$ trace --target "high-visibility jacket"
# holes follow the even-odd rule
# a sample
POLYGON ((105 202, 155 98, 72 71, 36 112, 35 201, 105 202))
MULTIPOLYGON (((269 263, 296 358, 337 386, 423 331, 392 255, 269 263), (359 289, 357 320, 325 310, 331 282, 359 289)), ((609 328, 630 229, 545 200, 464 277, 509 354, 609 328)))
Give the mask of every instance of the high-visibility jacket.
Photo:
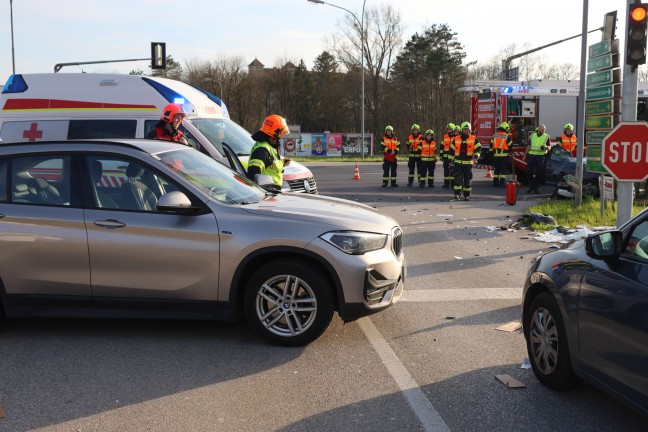
POLYGON ((420 158, 420 150, 421 144, 424 138, 422 134, 419 133, 417 137, 415 137, 411 134, 409 135, 408 140, 408 149, 410 158, 420 158))
POLYGON ((454 135, 450 135, 446 133, 443 137, 443 145, 440 151, 441 156, 445 159, 450 157, 450 149, 451 143, 454 138, 454 135))
POLYGON ((478 140, 474 135, 470 135, 464 140, 461 135, 457 135, 452 141, 450 150, 451 156, 455 163, 464 164, 472 164, 474 155, 478 158, 480 154, 481 145, 478 140))
POLYGON ((250 151, 250 155, 253 155, 255 150, 262 148, 268 151, 273 163, 267 166, 261 159, 248 159, 248 166, 258 166, 261 170, 261 174, 269 175, 272 179, 274 184, 277 186, 281 186, 283 182, 283 162, 279 156, 277 150, 268 143, 266 142, 256 142, 250 151))
POLYGON ((382 150, 384 154, 384 160, 392 162, 392 161, 396 161, 396 157, 398 152, 399 143, 400 144, 395 136, 390 137, 384 136, 381 145, 382 150), (387 151, 389 150, 393 151, 390 153, 387 151))
POLYGON ((541 136, 536 132, 531 135, 531 143, 528 155, 541 155, 541 156, 545 155, 547 151, 544 146, 550 145, 550 138, 548 134, 544 132, 541 136))
POLYGON ((422 161, 435 161, 437 152, 437 143, 433 140, 430 142, 424 139, 421 143, 421 154, 420 156, 422 161))
POLYGON ((576 150, 577 144, 577 139, 575 134, 572 134, 570 138, 565 134, 564 134, 558 138, 558 144, 562 146, 562 148, 566 150, 567 152, 572 153, 575 148, 576 150))
POLYGON ((511 137, 507 133, 502 131, 498 131, 491 140, 492 148, 494 152, 494 157, 503 157, 508 156, 509 150, 510 150, 509 143, 511 143, 511 137))

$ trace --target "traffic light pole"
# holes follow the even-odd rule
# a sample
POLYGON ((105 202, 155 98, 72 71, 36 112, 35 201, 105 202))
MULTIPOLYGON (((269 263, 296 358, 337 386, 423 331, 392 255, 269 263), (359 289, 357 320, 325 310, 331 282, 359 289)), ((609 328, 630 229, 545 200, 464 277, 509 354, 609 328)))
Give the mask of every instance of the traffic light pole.
MULTIPOLYGON (((626 59, 623 72, 621 119, 623 121, 637 121, 638 83, 637 67, 628 65, 628 44, 627 37, 630 25, 629 18, 626 22, 626 46, 625 53, 626 59)), ((632 218, 633 198, 633 182, 618 182, 617 189, 618 208, 616 225, 619 227, 632 218)), ((626 17, 629 17, 631 5, 635 4, 635 0, 628 0, 627 5, 626 17)))

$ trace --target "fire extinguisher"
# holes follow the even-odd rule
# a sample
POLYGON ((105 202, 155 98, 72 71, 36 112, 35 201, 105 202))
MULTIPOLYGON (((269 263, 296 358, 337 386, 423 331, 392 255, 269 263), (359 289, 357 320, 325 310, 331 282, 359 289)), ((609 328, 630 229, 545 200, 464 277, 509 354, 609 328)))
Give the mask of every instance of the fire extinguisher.
POLYGON ((520 185, 515 174, 515 169, 513 159, 511 155, 511 178, 507 181, 506 188, 506 205, 515 205, 516 203, 520 185))
POLYGON ((519 183, 514 179, 507 181, 506 188, 506 205, 516 205, 517 195, 519 191, 519 183))

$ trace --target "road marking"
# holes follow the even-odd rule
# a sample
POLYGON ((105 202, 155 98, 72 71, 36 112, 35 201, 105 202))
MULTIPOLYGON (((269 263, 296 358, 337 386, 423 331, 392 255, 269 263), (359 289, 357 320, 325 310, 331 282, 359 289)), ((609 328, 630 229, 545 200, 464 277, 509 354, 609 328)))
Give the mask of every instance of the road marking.
POLYGON ((427 398, 394 352, 370 319, 367 316, 357 321, 360 327, 403 394, 411 407, 419 419, 425 431, 432 432, 449 432, 449 428, 427 398))
POLYGON ((403 295, 400 301, 405 302, 434 302, 457 301, 482 300, 500 300, 504 299, 508 300, 512 299, 521 300, 522 296, 522 288, 465 288, 463 289, 440 289, 418 290, 404 290, 403 295))

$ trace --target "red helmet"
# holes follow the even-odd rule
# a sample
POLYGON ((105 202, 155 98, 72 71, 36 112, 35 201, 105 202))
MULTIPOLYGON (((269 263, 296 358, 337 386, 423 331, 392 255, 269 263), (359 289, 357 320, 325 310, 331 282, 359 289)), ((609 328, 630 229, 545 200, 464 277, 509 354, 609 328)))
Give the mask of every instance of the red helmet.
POLYGON ((184 111, 181 105, 174 103, 170 103, 165 106, 161 118, 161 120, 167 123, 171 123, 174 117, 179 114, 184 118, 188 116, 184 111))
POLYGON ((290 133, 285 119, 278 115, 274 114, 269 116, 265 119, 260 131, 266 134, 274 139, 278 139, 282 137, 285 133, 290 133))

